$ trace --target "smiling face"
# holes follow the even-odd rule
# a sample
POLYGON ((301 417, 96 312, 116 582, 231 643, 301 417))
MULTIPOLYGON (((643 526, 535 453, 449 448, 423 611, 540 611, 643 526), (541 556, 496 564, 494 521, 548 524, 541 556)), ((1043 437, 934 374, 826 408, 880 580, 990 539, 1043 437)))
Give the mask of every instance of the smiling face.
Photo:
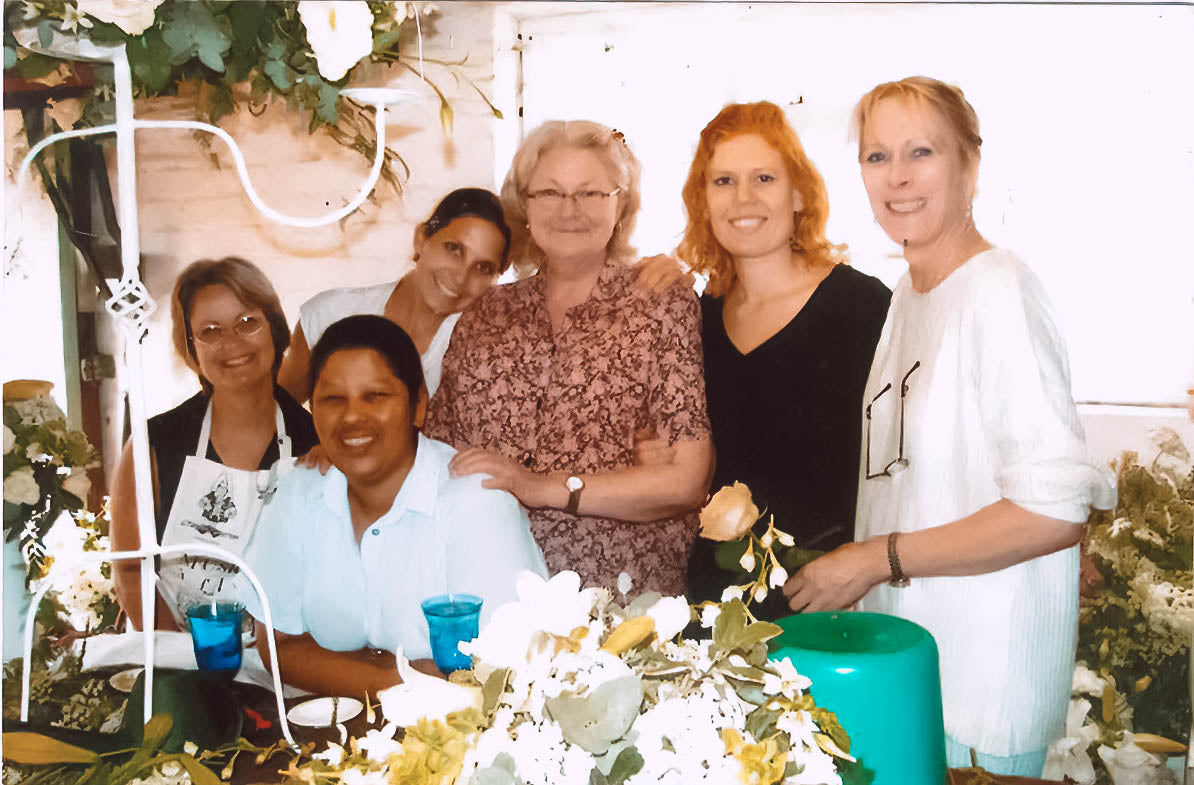
POLYGON ((312 394, 312 414, 321 445, 331 461, 348 479, 350 486, 370 486, 384 482, 413 464, 417 441, 417 429, 422 423, 427 398, 420 392, 418 405, 412 409, 409 391, 378 352, 372 349, 343 349, 330 354, 321 370, 312 394))
POLYGON ((501 262, 506 241, 496 226, 489 221, 475 216, 459 216, 429 237, 425 237, 423 225, 416 232, 414 247, 417 257, 416 266, 413 274, 418 293, 433 312, 445 316, 465 310, 493 285, 502 271, 501 262))
POLYGON ((189 310, 191 345, 202 376, 208 380, 214 389, 240 389, 272 382, 275 349, 269 325, 261 308, 244 303, 231 288, 220 283, 202 287, 192 298, 189 310), (216 343, 203 343, 204 336, 218 336, 216 343), (250 335, 237 334, 251 331, 255 323, 259 328, 250 335))
POLYGON ((781 155, 758 134, 749 133, 732 137, 715 145, 708 167, 705 191, 712 231, 718 242, 738 261, 780 253, 787 253, 794 228, 794 214, 802 205, 801 196, 793 185, 781 155))
MULTIPOLYGON (((527 219, 533 240, 549 259, 580 259, 604 261, 606 250, 618 219, 619 197, 615 195, 607 198, 598 198, 593 205, 583 206, 576 199, 568 198, 557 208, 540 199, 527 198, 527 219)), ((586 191, 607 193, 614 191, 617 186, 601 158, 591 150, 568 147, 557 147, 542 155, 528 181, 526 192, 531 195, 549 189, 568 195, 586 191)))
POLYGON ((910 250, 949 241, 970 226, 969 212, 977 171, 976 165, 964 159, 959 144, 945 119, 934 110, 895 99, 885 99, 876 104, 861 132, 860 160, 863 179, 875 218, 892 240, 910 250))

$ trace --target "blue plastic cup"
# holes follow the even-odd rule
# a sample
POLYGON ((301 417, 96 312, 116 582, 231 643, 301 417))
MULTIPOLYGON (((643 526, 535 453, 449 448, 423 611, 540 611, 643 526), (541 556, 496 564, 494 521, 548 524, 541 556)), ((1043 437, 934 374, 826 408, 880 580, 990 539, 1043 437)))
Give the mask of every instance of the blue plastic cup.
POLYGON ((469 668, 472 664, 470 657, 460 652, 458 644, 477 638, 479 626, 479 615, 483 600, 477 596, 465 594, 447 594, 434 596, 423 601, 421 606, 428 624, 432 654, 435 664, 445 675, 454 671, 469 668))
POLYGON ((876 775, 872 785, 940 785, 946 778, 945 742, 937 644, 929 632, 914 622, 888 615, 858 612, 805 613, 776 621, 785 632, 770 642, 771 659, 789 658, 798 672, 812 680, 810 691, 818 706, 834 712, 851 740, 850 753, 876 775))
POLYGON ((209 601, 190 605, 186 610, 196 661, 200 670, 216 673, 231 677, 239 671, 242 660, 242 649, 241 632, 243 607, 240 603, 225 601, 209 601))

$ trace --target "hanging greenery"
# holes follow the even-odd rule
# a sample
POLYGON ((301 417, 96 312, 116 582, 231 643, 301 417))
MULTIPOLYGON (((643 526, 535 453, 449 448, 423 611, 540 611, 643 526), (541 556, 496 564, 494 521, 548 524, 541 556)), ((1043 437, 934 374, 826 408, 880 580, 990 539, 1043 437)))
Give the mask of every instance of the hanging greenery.
MULTIPOLYGON (((376 150, 372 108, 340 97, 363 62, 385 63, 407 69, 423 77, 440 99, 440 119, 446 131, 451 131, 452 109, 443 92, 409 63, 399 47, 428 31, 438 10, 433 4, 354 0, 331 2, 277 2, 253 0, 5 0, 3 47, 5 73, 52 86, 76 84, 86 89, 81 106, 72 111, 50 103, 50 114, 62 130, 112 123, 114 115, 113 66, 106 64, 77 64, 19 47, 13 29, 33 29, 44 48, 57 35, 86 37, 97 44, 126 44, 135 97, 191 96, 198 119, 215 123, 245 103, 251 112, 260 113, 270 101, 280 99, 308 117, 309 131, 322 131, 371 160, 376 150)), ((382 177, 401 190, 392 165, 397 163, 410 172, 398 154, 388 149, 382 177)), ((497 118, 502 115, 473 85, 497 118)), ((462 62, 437 62, 452 68, 462 62)))

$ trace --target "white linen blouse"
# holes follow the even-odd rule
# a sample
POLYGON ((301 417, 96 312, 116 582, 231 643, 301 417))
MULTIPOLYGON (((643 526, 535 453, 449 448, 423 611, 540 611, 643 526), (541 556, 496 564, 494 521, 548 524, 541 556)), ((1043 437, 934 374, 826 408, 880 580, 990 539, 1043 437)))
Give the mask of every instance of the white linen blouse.
MULTIPOLYGON (((1110 471, 1089 458, 1071 392, 1066 352, 1046 294, 1036 276, 1010 251, 993 249, 976 254, 928 293, 916 292, 907 274, 898 282, 867 382, 863 405, 871 404, 870 424, 864 419, 862 461, 856 520, 856 539, 921 530, 956 521, 1003 498, 1037 514, 1082 524, 1092 508, 1112 509, 1117 493, 1110 471), (900 455, 901 418, 905 470, 868 479, 900 455)), ((916 578, 904 589, 881 584, 863 598, 860 608, 907 618, 929 629, 939 646, 946 734, 989 755, 1011 756, 1040 750, 1061 735, 1069 696, 1077 633, 1078 593, 1078 547, 1074 547, 993 572, 976 576, 916 578)))

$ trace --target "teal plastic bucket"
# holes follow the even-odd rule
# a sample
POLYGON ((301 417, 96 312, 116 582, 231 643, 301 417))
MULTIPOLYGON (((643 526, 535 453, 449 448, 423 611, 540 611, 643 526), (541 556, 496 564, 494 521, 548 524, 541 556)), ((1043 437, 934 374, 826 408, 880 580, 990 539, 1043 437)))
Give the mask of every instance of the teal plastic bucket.
POLYGON ((834 712, 851 739, 850 753, 876 774, 872 785, 942 785, 947 779, 938 650, 931 633, 915 623, 889 615, 855 612, 797 614, 777 621, 785 632, 770 642, 771 659, 790 658, 797 671, 812 680, 810 691, 818 705, 834 712))

